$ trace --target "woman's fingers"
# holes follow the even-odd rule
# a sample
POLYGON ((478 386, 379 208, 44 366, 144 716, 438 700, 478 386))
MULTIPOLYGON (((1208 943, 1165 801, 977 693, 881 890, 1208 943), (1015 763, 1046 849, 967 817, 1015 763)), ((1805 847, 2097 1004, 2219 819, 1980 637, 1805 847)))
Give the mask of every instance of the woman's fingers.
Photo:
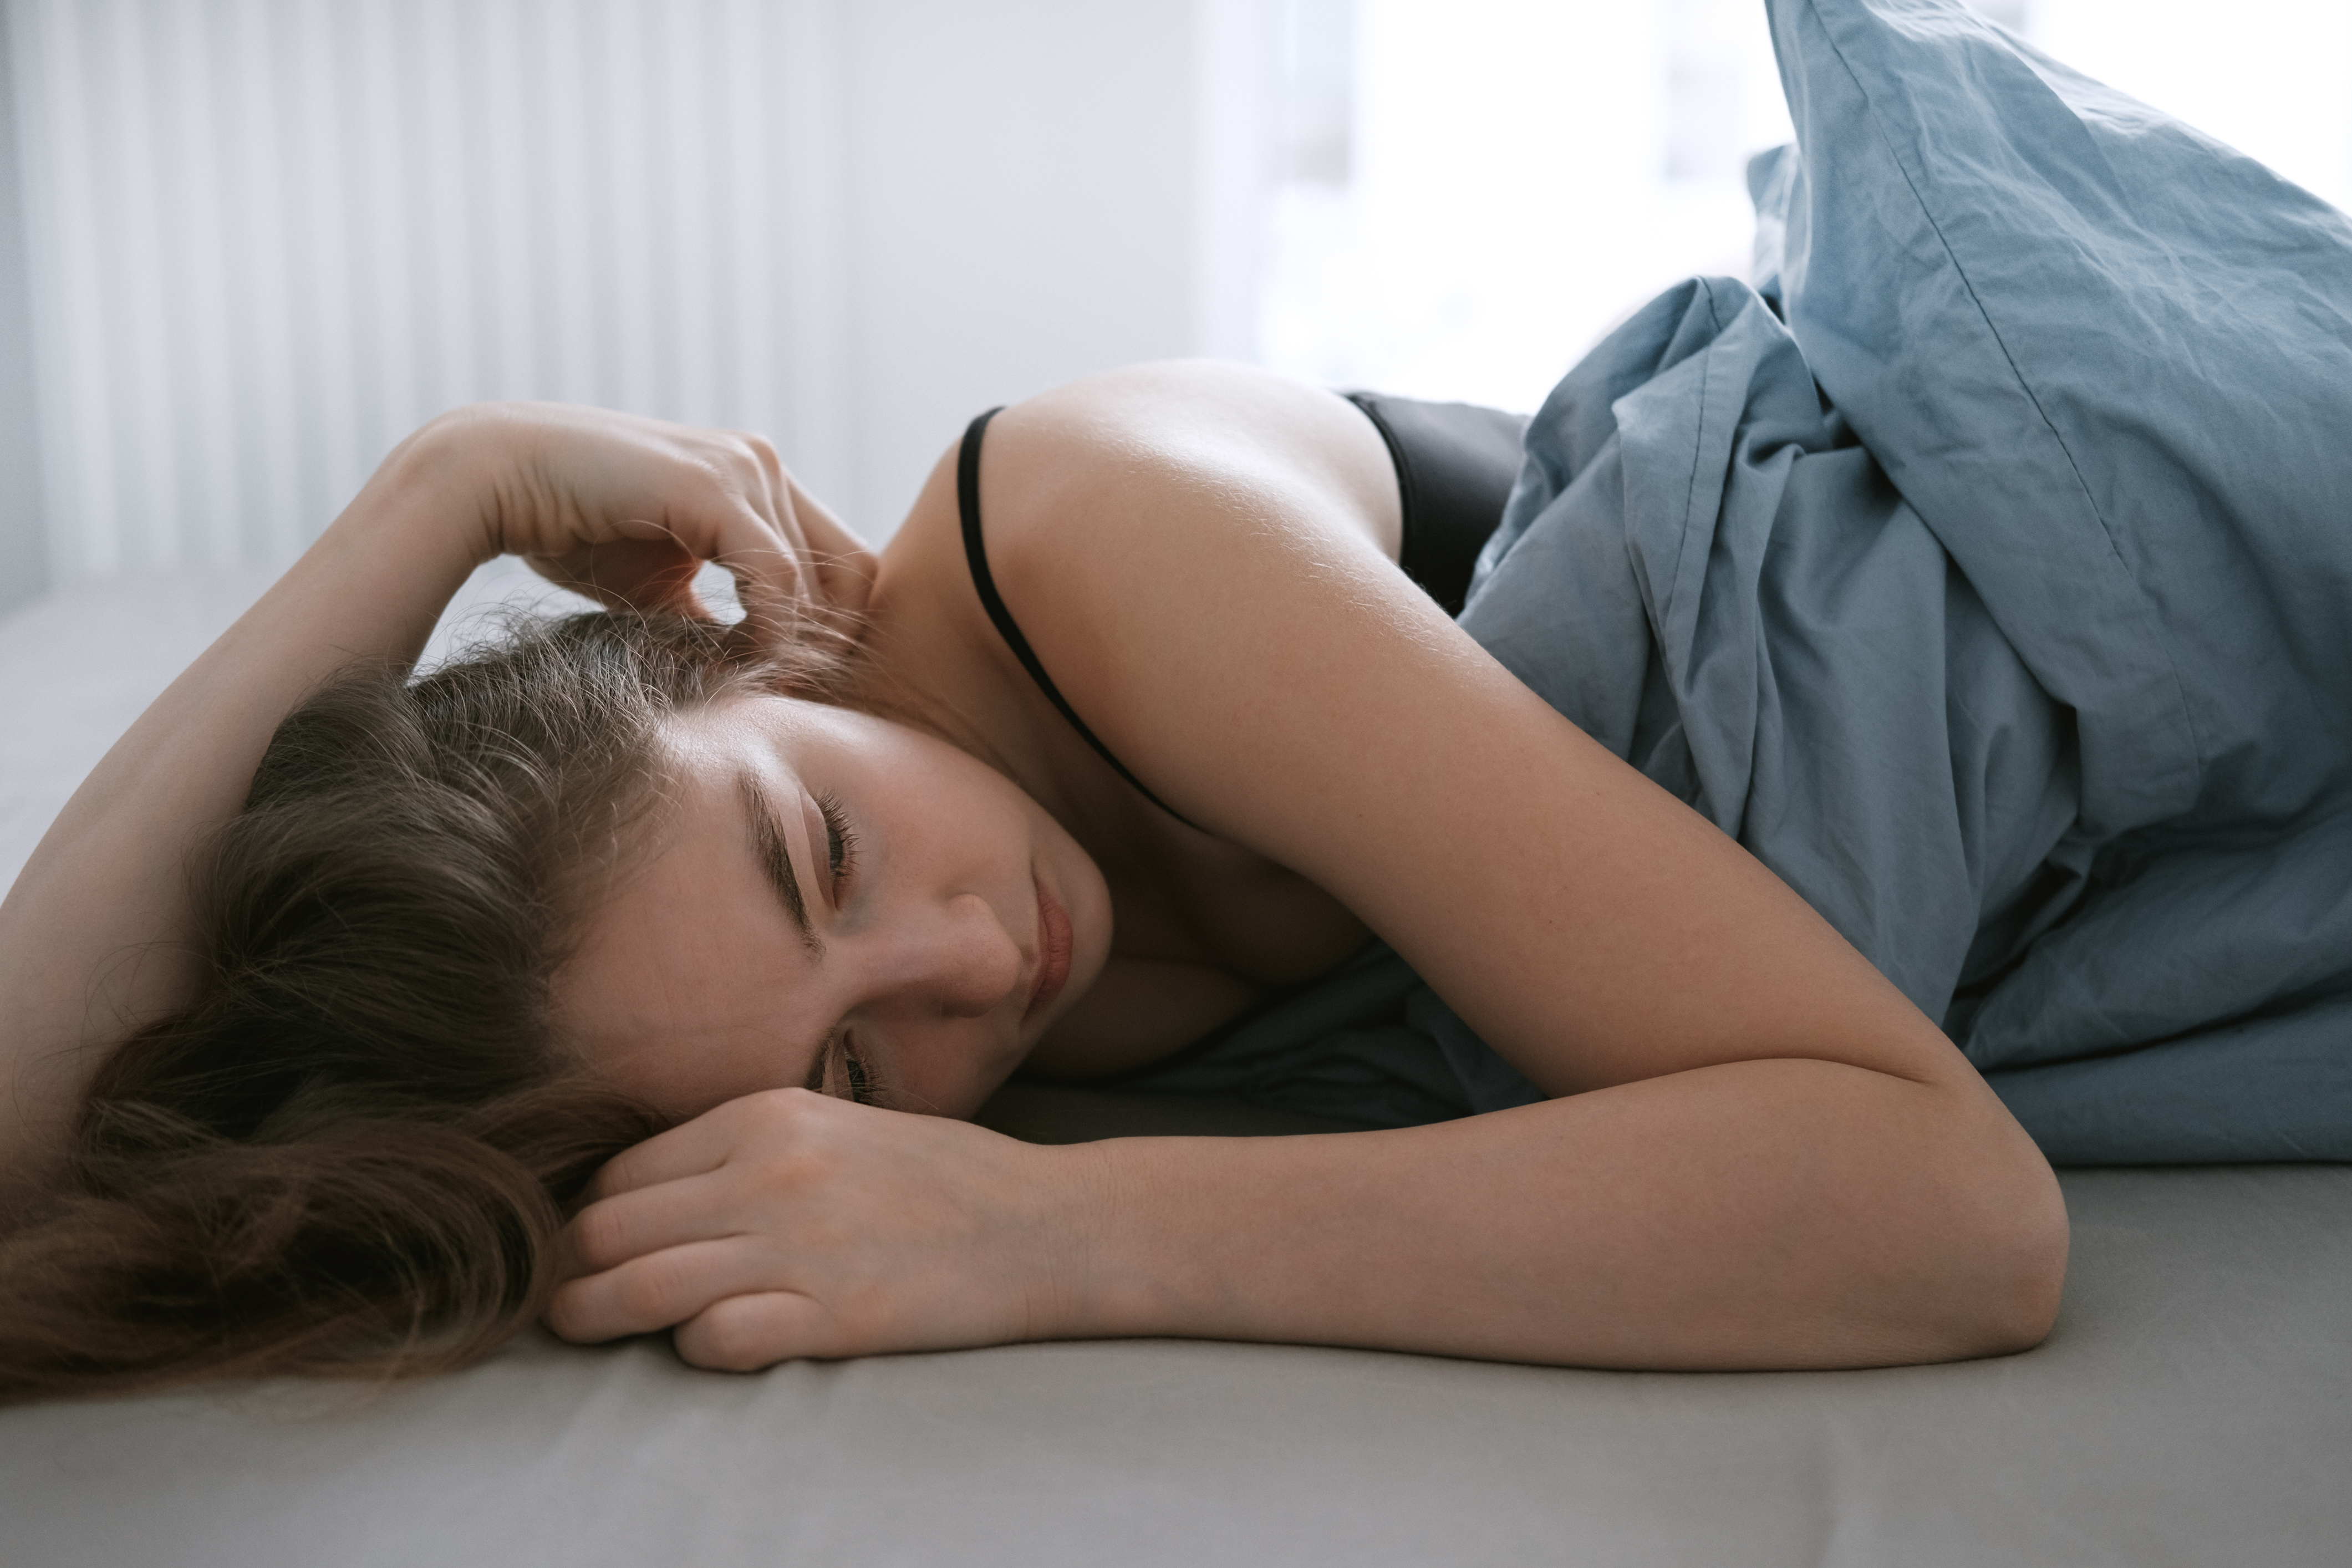
POLYGON ((753 543, 742 554, 726 553, 717 557, 735 574, 747 613, 762 616, 765 624, 753 628, 758 635, 787 634, 803 616, 813 615, 835 630, 845 630, 863 611, 877 563, 870 550, 830 511, 797 484, 770 441, 755 434, 737 432, 728 437, 739 447, 744 468, 740 486, 745 503, 782 550, 782 558, 770 562, 753 543))
POLYGON ((784 506, 770 542, 749 537, 716 557, 734 576, 746 616, 746 634, 766 640, 795 637, 809 620, 836 633, 849 632, 863 609, 871 575, 870 557, 860 562, 856 545, 806 529, 788 489, 779 493, 784 506))
POLYGON ((716 562, 733 574, 755 637, 792 636, 811 618, 843 632, 862 607, 874 566, 870 551, 795 484, 772 444, 758 436, 667 424, 602 410, 547 405, 501 405, 467 411, 462 417, 510 457, 488 491, 485 516, 494 549, 525 556, 547 576, 612 605, 706 613, 690 590, 693 573, 704 562, 716 562))
POLYGON ((573 1216, 563 1236, 564 1258, 572 1273, 582 1275, 617 1268, 632 1259, 668 1247, 739 1233, 748 1228, 730 1209, 722 1178, 716 1173, 656 1184, 588 1205, 573 1216))
POLYGON ((748 634, 764 641, 789 635, 806 618, 817 616, 826 608, 820 586, 803 549, 763 525, 730 531, 712 558, 733 576, 748 634))
MULTIPOLYGON (((725 1163, 735 1146, 744 1116, 743 1100, 730 1101, 623 1151, 597 1171, 582 1193, 582 1202, 587 1205, 659 1184, 674 1183, 716 1171, 725 1163)), ((804 1089, 766 1091, 777 1095, 807 1094, 804 1089)))
MULTIPOLYGON (((568 1258, 582 1270, 608 1269, 651 1251, 754 1228, 761 1220, 754 1206, 791 1196, 795 1183, 824 1179, 835 1163, 810 1148, 822 1122, 849 1108, 803 1089, 767 1091, 732 1100, 622 1152, 600 1168, 584 1188, 563 1240, 568 1258)), ((856 1107, 860 1115, 888 1114, 856 1107)))
POLYGON ((799 487, 788 473, 784 480, 793 516, 807 543, 808 558, 814 563, 825 601, 849 621, 863 615, 879 563, 872 549, 818 500, 799 487))
POLYGON ((562 1285, 551 1299, 547 1315, 548 1325, 564 1339, 585 1343, 661 1330, 688 1321, 731 1294, 759 1289, 773 1282, 759 1279, 760 1249, 749 1237, 727 1237, 662 1248, 562 1285))
POLYGON ((827 1354, 836 1332, 833 1315, 818 1301, 797 1292, 772 1290, 726 1297, 678 1325, 673 1339, 679 1355, 690 1364, 714 1370, 750 1372, 799 1357, 827 1354))
POLYGON ((814 1299, 794 1290, 747 1288, 751 1248, 738 1237, 666 1249, 560 1289, 549 1308, 548 1325, 562 1338, 580 1343, 594 1343, 676 1326, 676 1348, 688 1363, 716 1370, 753 1371, 782 1361, 835 1351, 836 1327, 831 1313, 814 1299))
POLYGON ((698 615, 702 609, 692 592, 693 579, 701 563, 677 542, 666 538, 646 540, 622 539, 580 548, 557 556, 535 555, 525 559, 541 575, 611 607, 634 607, 641 610, 667 609, 698 615))
POLYGON ((1099 1200, 1090 1162, 1040 1151, 965 1123, 863 1106, 791 1088, 733 1100, 615 1158, 594 1180, 562 1243, 574 1276, 559 1288, 549 1321, 565 1337, 593 1341, 681 1324, 680 1351, 701 1364, 751 1367, 782 1358, 992 1343, 1035 1334, 1069 1317, 1072 1215, 1092 1214, 1099 1200))

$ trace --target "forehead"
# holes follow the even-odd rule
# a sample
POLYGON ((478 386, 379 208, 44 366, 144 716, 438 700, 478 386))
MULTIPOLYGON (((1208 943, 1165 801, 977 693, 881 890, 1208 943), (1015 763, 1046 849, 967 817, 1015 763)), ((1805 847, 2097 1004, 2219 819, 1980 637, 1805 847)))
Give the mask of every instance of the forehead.
POLYGON ((872 742, 889 726, 856 711, 777 693, 746 689, 673 714, 665 720, 657 731, 662 746, 676 762, 706 770, 772 759, 789 766, 802 746, 817 743, 832 746, 872 742))
POLYGON ((799 699, 760 693, 744 693, 671 715, 656 729, 656 746, 665 772, 669 821, 663 839, 748 842, 742 796, 748 780, 773 796, 789 793, 813 745, 836 752, 856 740, 833 720, 836 711, 799 699))
POLYGON ((665 1108, 720 1099, 772 1084, 786 1058, 813 1049, 810 1027, 791 1004, 807 963, 799 938, 758 866, 740 784, 748 768, 782 777, 792 765, 763 726, 709 710, 678 716, 665 727, 662 744, 670 778, 663 810, 642 852, 584 916, 572 952, 551 980, 551 1005, 559 1031, 596 1069, 665 1108))
POLYGON ((795 730, 795 700, 752 691, 726 696, 667 716, 656 731, 659 742, 671 760, 684 768, 704 771, 731 760, 740 762, 759 741, 795 730))

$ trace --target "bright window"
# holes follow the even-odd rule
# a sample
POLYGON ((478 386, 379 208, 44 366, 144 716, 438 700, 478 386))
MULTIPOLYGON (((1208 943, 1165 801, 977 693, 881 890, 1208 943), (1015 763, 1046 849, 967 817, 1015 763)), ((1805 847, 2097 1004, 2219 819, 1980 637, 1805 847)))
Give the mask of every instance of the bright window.
MULTIPOLYGON (((1748 154, 1790 136, 1760 0, 1627 0, 1587 6, 1533 0, 1286 0, 1286 141, 1261 296, 1260 353, 1273 366, 1322 383, 1530 408, 1597 334, 1661 288, 1696 271, 1744 274, 1751 227, 1742 171, 1748 154)), ((2352 4, 2326 0, 1985 0, 1978 7, 2068 63, 2234 144, 2340 206, 2352 206, 2352 4)))

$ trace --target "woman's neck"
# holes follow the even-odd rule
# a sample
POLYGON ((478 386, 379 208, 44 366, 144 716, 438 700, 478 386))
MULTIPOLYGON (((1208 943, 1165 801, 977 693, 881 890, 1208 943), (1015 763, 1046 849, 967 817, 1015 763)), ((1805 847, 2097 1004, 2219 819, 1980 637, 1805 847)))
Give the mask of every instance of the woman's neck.
POLYGON ((1116 854, 1137 832, 1138 804, 1124 782, 1097 766, 1092 752, 1025 673, 988 618, 972 587, 950 487, 937 474, 882 553, 856 663, 844 696, 847 703, 931 734, 978 758, 1019 785, 1096 854, 1116 854))

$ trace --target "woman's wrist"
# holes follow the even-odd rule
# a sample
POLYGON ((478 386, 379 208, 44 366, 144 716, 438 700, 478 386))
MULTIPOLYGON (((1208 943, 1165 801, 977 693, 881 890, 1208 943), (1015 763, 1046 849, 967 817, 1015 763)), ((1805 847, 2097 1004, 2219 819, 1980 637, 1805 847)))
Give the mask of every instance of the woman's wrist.
POLYGON ((453 562, 461 557, 467 572, 502 553, 496 521, 499 496, 512 484, 528 433, 528 423, 512 418, 502 405, 478 405, 448 411, 429 421, 393 448, 337 523, 369 535, 391 533, 408 545, 437 546, 453 562))
POLYGON ((1041 1151, 1060 1160, 1054 1295, 1064 1321, 1040 1338, 1097 1338, 1214 1335, 1219 1316, 1213 1264, 1183 1211, 1188 1195, 1209 1196, 1205 1189, 1192 1187, 1175 1163, 1223 1139, 1115 1139, 1041 1151))

